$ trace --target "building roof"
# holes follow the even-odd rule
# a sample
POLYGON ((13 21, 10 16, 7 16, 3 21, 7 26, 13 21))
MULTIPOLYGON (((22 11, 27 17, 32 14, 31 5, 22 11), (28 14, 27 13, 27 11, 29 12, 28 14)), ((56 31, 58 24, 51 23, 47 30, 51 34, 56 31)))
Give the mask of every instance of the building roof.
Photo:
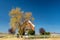
POLYGON ((34 27, 36 26, 29 20, 28 22, 34 27))

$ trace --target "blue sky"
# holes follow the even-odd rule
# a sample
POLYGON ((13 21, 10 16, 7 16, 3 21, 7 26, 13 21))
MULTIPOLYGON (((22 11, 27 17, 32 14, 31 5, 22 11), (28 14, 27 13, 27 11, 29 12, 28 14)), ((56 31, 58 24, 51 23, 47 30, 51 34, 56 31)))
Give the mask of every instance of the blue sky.
POLYGON ((10 18, 8 14, 9 14, 9 11, 13 8, 19 7, 20 8, 25 12, 32 12, 33 16, 35 19, 34 21, 36 33, 40 32, 39 31, 39 28, 43 27, 46 31, 52 32, 56 32, 60 33, 59 29, 60 31, 60 0, 0 0, 0 32, 8 32, 9 27, 10 29, 9 21, 10 23, 10 18))

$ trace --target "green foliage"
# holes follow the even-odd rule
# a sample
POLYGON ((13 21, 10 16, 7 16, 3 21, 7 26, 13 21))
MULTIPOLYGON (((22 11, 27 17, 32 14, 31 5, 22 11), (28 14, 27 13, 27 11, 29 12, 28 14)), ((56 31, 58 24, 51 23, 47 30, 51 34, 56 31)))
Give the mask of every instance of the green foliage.
POLYGON ((50 32, 43 32, 45 33, 41 33, 41 35, 50 35, 50 32))
POLYGON ((50 35, 50 32, 46 32, 44 28, 40 28, 39 31, 41 35, 50 35))
POLYGON ((45 35, 50 35, 50 32, 45 32, 45 35))
POLYGON ((35 31, 31 30, 29 30, 28 33, 28 35, 35 35, 35 31))

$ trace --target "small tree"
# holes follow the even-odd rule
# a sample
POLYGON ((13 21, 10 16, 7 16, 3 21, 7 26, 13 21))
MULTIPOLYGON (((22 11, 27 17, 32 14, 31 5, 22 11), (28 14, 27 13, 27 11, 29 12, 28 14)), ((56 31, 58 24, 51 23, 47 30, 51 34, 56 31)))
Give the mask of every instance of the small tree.
POLYGON ((45 34, 45 29, 44 28, 40 28, 39 31, 40 34, 43 35, 45 34))

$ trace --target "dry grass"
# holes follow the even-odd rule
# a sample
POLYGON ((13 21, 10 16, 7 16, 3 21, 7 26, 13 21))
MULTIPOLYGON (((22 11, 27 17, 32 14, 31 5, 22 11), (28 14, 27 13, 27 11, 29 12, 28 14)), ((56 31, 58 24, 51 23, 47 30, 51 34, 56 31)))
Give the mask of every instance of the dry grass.
POLYGON ((25 40, 22 38, 0 38, 0 40, 25 40))
POLYGON ((18 38, 0 38, 0 40, 60 40, 60 38, 49 38, 37 39, 30 39, 18 38))

